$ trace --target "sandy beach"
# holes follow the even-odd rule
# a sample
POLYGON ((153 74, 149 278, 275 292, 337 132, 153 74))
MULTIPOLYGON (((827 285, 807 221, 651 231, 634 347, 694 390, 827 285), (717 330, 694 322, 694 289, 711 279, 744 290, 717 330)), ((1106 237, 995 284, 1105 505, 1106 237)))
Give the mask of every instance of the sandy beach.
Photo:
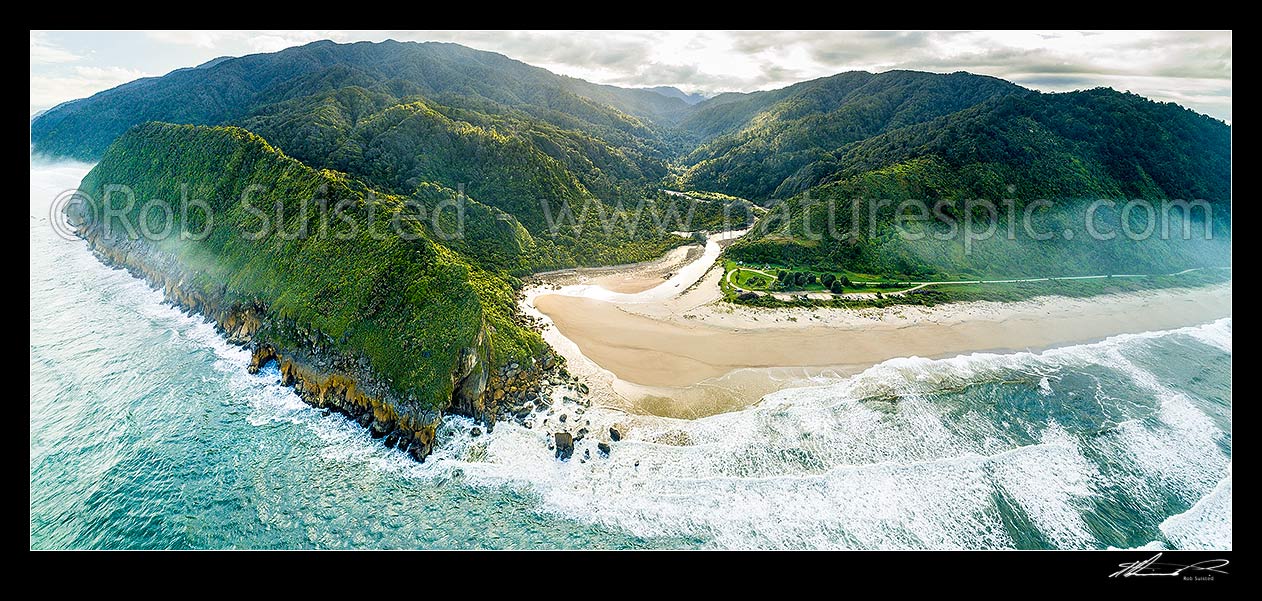
POLYGON ((705 316, 692 319, 646 317, 615 303, 556 295, 540 296, 535 307, 552 318, 561 333, 578 344, 584 354, 622 379, 647 386, 686 386, 739 369, 796 366, 867 366, 895 357, 917 356, 935 358, 980 351, 1031 350, 1095 340, 1117 334, 1176 328, 1231 315, 1231 288, 1213 288, 1080 299, 1046 298, 1010 306, 997 303, 971 303, 917 311, 906 310, 892 319, 838 310, 760 312, 731 311, 708 307, 695 311, 705 316))
POLYGON ((844 376, 889 359, 913 356, 939 358, 975 352, 1032 351, 1099 340, 1114 335, 1175 328, 1202 323, 1231 315, 1231 282, 1203 288, 1159 290, 1085 298, 1043 297, 1015 303, 973 302, 926 307, 910 306, 885 309, 766 309, 743 307, 723 302, 717 285, 722 269, 697 270, 710 254, 718 255, 717 240, 702 254, 698 246, 679 249, 658 261, 576 280, 572 273, 564 282, 545 279, 528 294, 525 308, 551 322, 545 336, 569 361, 573 368, 606 388, 602 403, 631 411, 674 417, 697 417, 744 407, 777 389, 814 383, 822 378, 844 376), (674 271, 692 281, 663 280, 674 271), (680 269, 683 260, 693 260, 693 269, 680 269))

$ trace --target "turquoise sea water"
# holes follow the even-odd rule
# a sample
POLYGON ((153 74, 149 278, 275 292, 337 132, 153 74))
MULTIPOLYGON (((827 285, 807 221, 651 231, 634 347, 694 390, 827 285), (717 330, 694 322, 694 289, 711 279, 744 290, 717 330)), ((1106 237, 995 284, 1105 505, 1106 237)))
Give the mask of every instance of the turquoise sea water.
MULTIPOLYGON (((275 371, 247 375, 248 353, 223 342, 206 322, 162 303, 162 296, 127 274, 99 264, 80 241, 62 240, 48 223, 49 203, 60 191, 77 185, 86 165, 34 165, 31 174, 31 547, 36 548, 812 548, 1231 548, 1231 319, 1036 353, 978 354, 943 360, 897 359, 855 376, 773 394, 754 408, 698 420, 641 419, 609 458, 561 463, 551 458, 541 432, 503 423, 490 435, 471 437, 467 420, 449 420, 440 450, 426 464, 414 464, 343 419, 310 409, 279 384, 275 371)), ((599 428, 620 416, 595 409, 587 415, 599 428)))

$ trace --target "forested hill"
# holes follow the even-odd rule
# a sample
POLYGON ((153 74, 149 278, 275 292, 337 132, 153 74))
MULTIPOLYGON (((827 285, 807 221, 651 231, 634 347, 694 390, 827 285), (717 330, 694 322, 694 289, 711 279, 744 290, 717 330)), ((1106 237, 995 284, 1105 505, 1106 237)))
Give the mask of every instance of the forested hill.
MULTIPOLYGON (((244 127, 309 166, 347 173, 378 190, 430 202, 462 186, 472 199, 466 237, 452 248, 487 268, 517 274, 557 267, 619 263, 647 258, 680 242, 665 231, 724 227, 717 215, 727 206, 778 205, 749 237, 731 248, 733 256, 774 257, 783 262, 856 262, 869 268, 921 273, 1033 270, 1057 253, 1035 253, 1032 264, 1007 265, 1003 255, 959 257, 956 249, 919 244, 913 254, 865 239, 837 243, 806 240, 796 229, 816 218, 801 199, 860 194, 892 200, 1012 199, 1019 204, 1045 198, 1061 209, 1088 198, 1204 199, 1224 208, 1213 215, 1214 230, 1230 236, 1231 129, 1227 124, 1178 106, 1104 89, 1058 94, 1039 93, 993 77, 904 71, 843 73, 770 91, 722 94, 690 105, 676 93, 601 85, 557 75, 501 55, 452 44, 401 42, 338 44, 325 41, 272 53, 222 59, 135 82, 53 108, 31 121, 33 151, 92 160, 128 128, 149 121, 244 127), (664 228, 555 227, 556 208, 570 208, 580 220, 612 216, 624 224, 648 215, 657 223, 680 202, 705 209, 704 224, 672 222, 664 228), (660 188, 698 192, 691 201, 657 193, 660 188), (696 198, 731 199, 716 204, 696 198)), ((1188 261, 1190 255, 1120 246, 1078 268, 1133 265, 1158 269, 1188 261)), ((878 213, 874 239, 888 238, 889 216, 878 213)))
MULTIPOLYGON (((377 192, 342 174, 315 170, 283 154, 259 137, 239 128, 184 126, 152 122, 132 129, 113 143, 82 185, 92 206, 79 209, 80 233, 101 253, 146 274, 155 285, 170 282, 167 292, 231 330, 232 314, 254 313, 244 320, 257 349, 268 345, 291 359, 328 371, 354 374, 362 390, 373 380, 383 387, 376 397, 397 399, 394 410, 403 415, 447 406, 452 396, 453 378, 463 349, 474 348, 491 365, 530 360, 545 347, 536 333, 518 324, 510 279, 480 268, 438 243, 428 223, 393 218, 408 211, 399 197, 377 192), (177 200, 167 200, 173 228, 196 236, 136 237, 102 219, 107 186, 125 180, 139 199, 174 199, 183 194, 206 202, 212 213, 181 209, 177 200), (337 219, 317 212, 306 201, 320 195, 341 209, 337 219), (254 197, 245 192, 253 186, 260 190, 254 197), (279 206, 275 214, 259 209, 279 206)), ((135 203, 121 209, 130 224, 148 223, 147 204, 135 203)))
POLYGON ((304 163, 348 173, 383 191, 433 200, 435 187, 466 190, 470 212, 462 252, 491 268, 519 274, 544 269, 647 260, 682 241, 666 232, 684 228, 676 224, 653 228, 604 228, 598 222, 603 215, 625 220, 617 204, 625 197, 632 208, 666 176, 668 159, 675 154, 662 128, 647 116, 667 122, 688 104, 651 91, 603 86, 557 75, 499 55, 453 44, 396 42, 340 44, 319 42, 274 53, 222 59, 161 77, 140 80, 53 109, 32 121, 32 148, 37 152, 92 160, 127 128, 149 121, 243 126, 304 163), (569 213, 582 225, 563 223, 569 213))
POLYGON ((1133 94, 1101 88, 1058 94, 1033 93, 1003 97, 941 118, 870 138, 844 148, 829 165, 818 169, 832 182, 921 157, 936 156, 965 177, 961 182, 977 197, 1058 198, 1097 196, 1112 198, 1181 199, 1225 203, 1230 200, 1231 130, 1225 123, 1170 103, 1157 103, 1133 94))
POLYGON ((818 166, 848 144, 965 109, 997 97, 1029 92, 1000 79, 963 73, 945 75, 906 71, 880 73, 850 72, 798 84, 779 90, 742 95, 720 96, 699 106, 680 125, 703 144, 682 158, 687 170, 682 180, 686 187, 717 190, 752 199, 786 198, 816 183, 822 174, 818 166))
POLYGON ((497 54, 448 43, 387 42, 342 44, 321 41, 272 53, 214 60, 193 69, 180 69, 162 77, 144 78, 55 108, 32 124, 32 139, 37 151, 87 160, 97 159, 111 142, 130 127, 149 120, 198 124, 225 124, 240 120, 261 106, 353 85, 381 90, 397 97, 422 96, 438 101, 452 98, 516 108, 545 121, 640 134, 646 133, 643 119, 668 123, 687 108, 686 102, 650 91, 600 85, 558 75, 497 54))
POLYGON ((1167 273, 1189 268, 1230 266, 1231 214, 1231 132, 1227 124, 1180 107, 1104 88, 1063 94, 1011 94, 926 122, 893 130, 849 145, 820 162, 813 172, 824 175, 802 186, 808 191, 787 199, 729 252, 733 257, 756 262, 846 267, 855 271, 919 277, 1002 277, 1123 273, 1167 273), (1020 224, 1027 214, 1035 216, 1035 228, 1014 227, 1015 238, 1002 229, 990 239, 965 245, 960 234, 939 239, 931 236, 979 215, 966 204, 983 199, 995 202, 998 222, 1020 224), (895 206, 907 201, 937 216, 926 224, 912 226, 914 236, 895 236, 895 206), (1198 210, 1182 210, 1178 201, 1204 201, 1198 210), (851 209, 857 198, 864 208, 856 215, 851 209), (1053 232, 1046 240, 1030 233, 1053 232), (1090 226, 1103 233, 1103 240, 1091 233, 1090 226), (836 231, 842 234, 819 236, 818 232, 836 231), (879 198, 884 204, 864 203, 879 198))

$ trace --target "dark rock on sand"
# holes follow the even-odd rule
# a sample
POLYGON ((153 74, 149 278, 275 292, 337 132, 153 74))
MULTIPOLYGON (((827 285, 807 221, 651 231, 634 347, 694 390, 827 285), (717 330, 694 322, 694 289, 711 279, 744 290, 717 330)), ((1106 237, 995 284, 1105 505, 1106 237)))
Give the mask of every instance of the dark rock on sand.
POLYGON ((555 454, 558 459, 566 460, 573 456, 573 436, 567 432, 556 432, 554 437, 556 448, 555 454))

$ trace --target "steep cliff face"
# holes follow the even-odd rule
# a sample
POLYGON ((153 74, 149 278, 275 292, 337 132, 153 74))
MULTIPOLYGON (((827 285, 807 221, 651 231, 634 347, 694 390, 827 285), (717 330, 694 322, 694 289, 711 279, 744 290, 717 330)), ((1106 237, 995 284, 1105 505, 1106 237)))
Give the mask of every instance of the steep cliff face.
MULTIPOLYGON (((550 350, 516 313, 512 289, 505 280, 467 264, 449 250, 429 240, 421 227, 404 237, 387 231, 340 240, 336 232, 302 238, 245 236, 240 198, 223 192, 264 181, 281 210, 305 198, 311 187, 340 186, 335 192, 354 197, 360 210, 397 210, 390 197, 377 198, 334 174, 311 170, 271 149, 260 139, 241 130, 151 125, 136 129, 118 141, 83 182, 84 200, 66 208, 72 224, 103 262, 126 269, 162 291, 170 302, 211 319, 229 342, 251 348, 251 373, 275 360, 283 380, 308 404, 344 414, 390 445, 421 461, 432 451, 437 425, 445 412, 467 415, 493 427, 503 393, 500 375, 510 365, 526 365, 536 382, 544 372, 538 365, 558 366, 550 350), (167 193, 174 181, 209 199, 208 236, 195 240, 181 239, 182 222, 167 236, 146 236, 103 220, 105 189, 124 185, 149 207, 121 211, 121 220, 141 219, 156 198, 180 198, 167 193)), ((178 214, 181 210, 166 201, 155 201, 178 214)))
MULTIPOLYGON (((400 449, 420 462, 432 452, 436 429, 445 408, 424 406, 394 394, 368 364, 353 360, 322 347, 321 340, 327 338, 322 332, 310 332, 304 345, 277 347, 278 342, 259 335, 262 330, 293 329, 294 324, 283 324, 262 304, 222 306, 221 299, 184 287, 180 271, 169 263, 161 266, 162 258, 140 244, 119 244, 91 229, 81 229, 79 233, 87 240, 94 253, 106 264, 125 269, 163 292, 167 300, 184 309, 210 318, 229 342, 251 348, 251 358, 248 371, 255 374, 269 362, 277 362, 283 385, 290 386, 308 404, 343 414, 367 429, 376 438, 384 438, 387 446, 400 449)), ((481 414, 465 411, 457 405, 455 412, 486 420, 481 414)), ((484 390, 465 403, 483 403, 484 390)), ((452 373, 453 380, 461 378, 458 370, 452 373)))

